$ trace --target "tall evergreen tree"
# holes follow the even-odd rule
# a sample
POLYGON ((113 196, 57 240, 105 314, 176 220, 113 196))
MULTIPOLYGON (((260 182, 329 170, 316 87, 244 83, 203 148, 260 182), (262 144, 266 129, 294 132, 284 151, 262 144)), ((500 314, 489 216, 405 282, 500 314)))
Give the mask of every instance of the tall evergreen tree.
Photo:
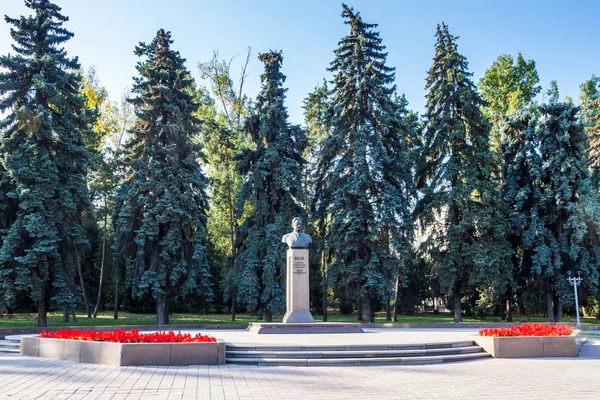
POLYGON ((374 302, 379 299, 383 300, 392 296, 394 275, 401 266, 403 250, 408 244, 406 233, 409 226, 408 218, 411 207, 405 195, 412 182, 411 170, 406 151, 406 129, 403 122, 405 112, 394 100, 393 69, 385 65, 387 54, 374 24, 365 23, 353 9, 344 4, 342 15, 351 32, 340 40, 338 49, 334 50, 335 58, 328 69, 335 74, 330 96, 332 109, 329 134, 323 144, 318 160, 315 199, 315 209, 330 216, 331 220, 327 235, 327 245, 335 260, 330 266, 330 275, 339 279, 358 297, 363 321, 372 323, 374 302))
MULTIPOLYGON (((308 161, 306 165, 303 180, 304 193, 313 193, 316 185, 316 168, 321 150, 330 128, 330 116, 331 108, 329 104, 329 93, 327 81, 323 80, 322 84, 316 87, 314 91, 308 95, 304 102, 304 116, 308 142, 305 152, 305 157, 308 161)), ((313 236, 314 250, 311 254, 313 259, 318 259, 321 282, 319 291, 311 291, 311 299, 321 298, 322 320, 327 322, 327 301, 329 289, 327 270, 329 256, 325 241, 325 237, 330 220, 323 208, 315 209, 309 206, 309 219, 313 228, 313 236)), ((310 278, 311 288, 316 286, 312 275, 310 278)), ((307 197, 307 201, 311 200, 307 197)))
MULTIPOLYGON (((585 234, 593 234, 598 231, 598 227, 588 222, 581 209, 584 199, 589 200, 590 181, 587 165, 587 138, 577 117, 578 108, 566 103, 555 102, 540 107, 541 117, 537 134, 542 165, 539 184, 540 198, 537 208, 536 235, 532 259, 532 268, 534 273, 541 277, 545 288, 548 314, 550 321, 560 320, 565 299, 570 297, 569 285, 566 279, 566 273, 571 270, 577 270, 593 282, 597 282, 598 276, 595 246, 589 247, 584 245, 585 234)), ((595 209, 588 204, 588 210, 595 209)))
POLYGON ((502 144, 500 150, 503 162, 502 169, 503 184, 500 190, 501 196, 508 206, 508 215, 510 223, 509 240, 513 252, 512 257, 512 275, 514 279, 514 286, 509 286, 504 299, 507 303, 507 321, 511 322, 512 318, 510 306, 514 296, 519 307, 520 313, 524 313, 523 292, 533 287, 527 285, 531 282, 533 249, 535 244, 538 217, 537 212, 541 194, 539 186, 542 169, 542 159, 539 152, 539 142, 537 138, 537 116, 532 110, 513 114, 499 123, 499 132, 502 144))
MULTIPOLYGON (((16 43, 13 47, 15 54, 0 57, 0 67, 5 70, 0 73, 0 112, 8 112, 0 124, 0 153, 2 168, 8 175, 13 184, 7 197, 3 197, 2 209, 6 210, 6 198, 18 201, 18 210, 3 239, 0 251, 0 280, 5 298, 13 300, 16 291, 27 291, 38 304, 38 326, 46 326, 46 315, 52 301, 60 308, 67 311, 74 309, 78 302, 78 291, 73 280, 83 252, 88 245, 82 229, 81 217, 89 202, 85 178, 88 156, 83 139, 89 129, 89 118, 83 110, 85 101, 79 92, 81 82, 77 58, 68 58, 62 45, 74 35, 62 26, 69 19, 60 13, 62 9, 48 0, 28 0, 24 2, 35 14, 31 16, 16 18, 5 17, 6 22, 11 26, 11 35, 16 43)), ((7 184, 6 174, 2 174, 2 183, 7 184)))
POLYGON ((192 101, 193 81, 184 65, 185 61, 178 52, 171 49, 171 34, 160 29, 151 44, 139 43, 134 54, 146 58, 136 66, 140 76, 134 79, 132 102, 137 120, 124 149, 125 177, 115 200, 114 245, 115 262, 125 266, 127 283, 135 297, 150 295, 156 300, 157 325, 168 324, 170 303, 176 297, 192 294, 209 298, 212 294, 206 257, 206 242, 207 180, 199 167, 200 147, 192 142, 192 138, 199 133, 199 120, 192 114, 199 106, 192 101))
POLYGON ((425 142, 419 171, 421 184, 428 183, 416 211, 420 222, 425 226, 428 237, 423 243, 435 264, 442 289, 451 291, 454 298, 454 322, 462 322, 461 298, 468 288, 479 284, 490 285, 501 288, 505 285, 508 273, 506 266, 509 261, 510 251, 506 238, 508 228, 502 206, 491 177, 492 169, 491 154, 489 150, 489 124, 481 112, 483 102, 471 80, 466 58, 458 53, 456 38, 450 34, 446 25, 442 24, 437 26, 435 53, 432 66, 428 73, 426 87, 428 91, 425 118, 425 142))
POLYGON ((248 216, 238 228, 236 238, 238 256, 235 261, 235 270, 239 272, 235 280, 237 300, 248 305, 252 309, 264 309, 267 321, 272 321, 272 312, 285 310, 285 260, 281 237, 289 230, 292 219, 297 216, 304 217, 301 177, 303 160, 302 154, 306 145, 306 136, 299 126, 289 124, 287 111, 284 105, 286 90, 282 87, 286 76, 281 72, 282 56, 281 52, 273 51, 259 55, 259 59, 264 63, 265 69, 261 76, 262 88, 256 102, 255 114, 246 120, 245 130, 256 148, 243 150, 238 163, 239 171, 245 175, 238 203, 238 217, 246 210, 250 210, 248 216))

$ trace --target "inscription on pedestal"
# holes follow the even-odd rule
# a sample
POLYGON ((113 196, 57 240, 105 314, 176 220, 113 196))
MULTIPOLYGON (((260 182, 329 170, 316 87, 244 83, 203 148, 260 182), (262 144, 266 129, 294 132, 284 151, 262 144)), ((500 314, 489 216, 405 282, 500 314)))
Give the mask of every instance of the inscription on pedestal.
POLYGON ((307 272, 307 267, 308 263, 304 256, 294 256, 292 265, 293 270, 293 274, 302 275, 306 274, 307 272))

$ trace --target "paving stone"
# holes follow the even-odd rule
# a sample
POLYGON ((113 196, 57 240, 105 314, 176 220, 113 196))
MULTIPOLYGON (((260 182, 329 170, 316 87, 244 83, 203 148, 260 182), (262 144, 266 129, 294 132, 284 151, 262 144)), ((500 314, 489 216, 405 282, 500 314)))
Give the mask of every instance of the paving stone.
MULTIPOLYGON (((424 365, 345 366, 271 367, 237 365, 174 367, 123 367, 82 364, 66 361, 0 354, 0 399, 68 398, 113 399, 167 399, 171 398, 184 399, 369 399, 383 400, 392 399, 523 399, 541 398, 548 399, 600 399, 600 381, 597 377, 600 369, 600 339, 590 339, 582 348, 578 358, 519 359, 488 359, 459 363, 447 363, 424 365)), ((425 333, 427 342, 445 339, 455 339, 456 333, 440 331, 425 333)), ((403 336, 407 343, 423 333, 406 330, 390 330, 386 337, 403 336)))

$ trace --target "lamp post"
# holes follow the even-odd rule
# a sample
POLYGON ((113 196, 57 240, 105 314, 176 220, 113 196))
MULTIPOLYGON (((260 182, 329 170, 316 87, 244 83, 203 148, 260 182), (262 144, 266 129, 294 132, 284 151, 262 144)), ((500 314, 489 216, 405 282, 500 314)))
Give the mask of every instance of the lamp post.
POLYGON ((579 271, 578 273, 578 277, 573 277, 571 276, 572 274, 570 270, 568 273, 568 278, 567 278, 569 282, 574 288, 574 289, 576 312, 577 321, 576 326, 579 327, 581 326, 580 319, 578 301, 578 293, 577 288, 581 283, 582 279, 579 271))

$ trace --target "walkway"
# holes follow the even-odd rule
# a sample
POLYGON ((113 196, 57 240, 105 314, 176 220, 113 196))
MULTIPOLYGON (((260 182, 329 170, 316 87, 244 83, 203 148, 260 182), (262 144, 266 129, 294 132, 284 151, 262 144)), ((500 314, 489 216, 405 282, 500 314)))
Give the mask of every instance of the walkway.
MULTIPOLYGON (((570 359, 493 359, 461 363, 403 366, 326 367, 268 367, 229 365, 221 366, 161 367, 114 367, 0 354, 0 399, 266 399, 487 399, 596 399, 600 397, 600 339, 588 339, 578 358, 570 359)), ((333 341, 337 343, 359 340, 363 343, 383 340, 390 343, 404 343, 461 339, 473 331, 451 329, 373 329, 362 335, 306 335, 294 337, 290 335, 256 335, 238 331, 218 331, 218 337, 237 343, 308 343, 333 341)))

